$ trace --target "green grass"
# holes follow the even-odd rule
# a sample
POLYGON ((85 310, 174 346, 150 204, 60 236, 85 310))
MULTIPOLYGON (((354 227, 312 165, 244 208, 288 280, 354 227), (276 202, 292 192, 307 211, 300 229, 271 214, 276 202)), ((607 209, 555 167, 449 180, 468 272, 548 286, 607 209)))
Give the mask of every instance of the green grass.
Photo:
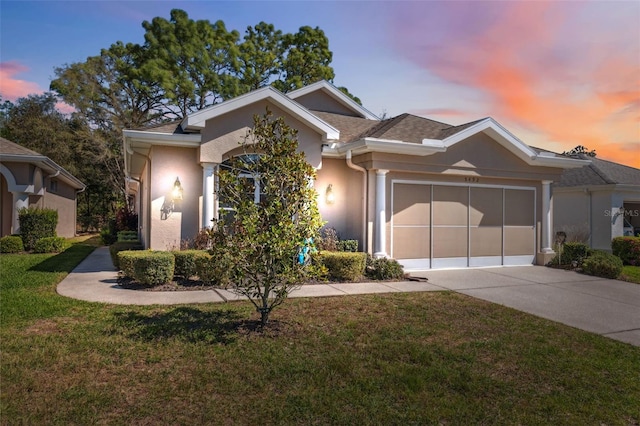
POLYGON ((640 284, 640 266, 635 266, 625 265, 619 279, 622 280, 635 283, 640 284))
POLYGON ((3 272, 0 307, 3 312, 9 303, 17 304, 8 320, 0 324, 2 355, 0 362, 0 424, 363 424, 587 424, 628 425, 640 422, 640 348, 537 318, 530 315, 451 292, 354 296, 290 300, 272 314, 272 324, 263 334, 255 331, 257 316, 248 303, 238 303, 164 307, 127 307, 76 301, 55 295, 55 281, 64 273, 61 266, 80 254, 69 250, 52 262, 0 257, 3 269, 9 260, 29 274, 49 273, 49 280, 40 277, 12 283, 11 292, 23 291, 23 298, 5 299, 5 277, 3 272), (39 303, 55 306, 53 310, 32 307, 39 303))

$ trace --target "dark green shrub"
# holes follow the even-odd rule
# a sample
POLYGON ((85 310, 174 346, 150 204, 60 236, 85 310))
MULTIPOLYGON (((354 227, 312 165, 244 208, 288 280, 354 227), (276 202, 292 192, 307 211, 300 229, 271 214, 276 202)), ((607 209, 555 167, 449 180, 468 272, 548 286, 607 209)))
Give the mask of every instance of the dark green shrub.
POLYGON ((621 259, 611 254, 601 251, 594 251, 583 263, 582 267, 584 272, 587 274, 600 277, 614 279, 618 277, 622 271, 623 267, 623 263, 621 259))
POLYGON ((337 247, 339 251, 348 252, 357 252, 358 250, 358 240, 342 240, 338 241, 337 247))
POLYGON ((198 276, 199 280, 205 283, 225 286, 230 283, 230 269, 228 265, 228 261, 220 256, 213 255, 209 252, 205 252, 204 255, 197 256, 195 260, 196 266, 196 275, 198 276))
POLYGON ((117 236, 108 228, 102 228, 100 231, 100 236, 103 244, 107 245, 111 245, 117 241, 117 236))
POLYGON ((18 253, 24 251, 24 247, 22 239, 20 236, 7 236, 0 238, 0 253, 18 253))
POLYGON ((625 264, 636 266, 640 266, 640 237, 623 236, 625 237, 617 237, 612 240, 612 251, 614 255, 619 257, 623 262, 625 264))
POLYGON ((405 276, 403 268, 395 259, 383 258, 374 259, 373 257, 367 255, 367 263, 365 271, 365 275, 369 278, 376 280, 384 280, 401 279, 405 276))
POLYGON ((36 243, 33 251, 36 253, 60 253, 66 249, 66 240, 62 237, 46 237, 38 240, 36 243))
POLYGON ((590 255, 591 250, 587 244, 576 242, 568 242, 558 247, 556 256, 552 261, 553 264, 564 265, 569 265, 576 261, 577 266, 582 265, 583 261, 590 255))
POLYGON ((132 278, 142 284, 154 286, 164 284, 170 282, 174 276, 175 258, 171 252, 146 250, 142 251, 122 251, 118 253, 119 262, 122 262, 126 271, 123 269, 125 276, 132 278))
POLYGON ((20 209, 19 214, 20 234, 23 241, 24 248, 27 250, 33 250, 38 239, 56 236, 56 228, 58 221, 58 211, 46 208, 38 208, 30 207, 20 209))
POLYGON ((141 252, 138 250, 123 250, 116 253, 118 265, 124 276, 129 278, 134 279, 135 274, 134 269, 134 260, 136 253, 141 252))
POLYGON ((184 250, 180 251, 173 251, 172 253, 175 258, 175 275, 185 277, 183 278, 188 278, 197 274, 197 270, 196 259, 200 257, 206 258, 210 258, 210 256, 205 250, 184 250))
POLYGON ((334 280, 345 281, 352 281, 360 279, 363 276, 366 264, 366 253, 338 252, 321 251, 319 258, 322 263, 328 270, 329 277, 334 280))
POLYGON ((135 231, 120 231, 118 232, 117 233, 117 241, 133 241, 138 240, 138 233, 135 231))
POLYGON ((109 248, 110 253, 112 262, 116 269, 121 269, 119 264, 117 255, 119 251, 130 250, 141 250, 144 248, 139 241, 124 241, 122 242, 116 242, 112 244, 109 248))

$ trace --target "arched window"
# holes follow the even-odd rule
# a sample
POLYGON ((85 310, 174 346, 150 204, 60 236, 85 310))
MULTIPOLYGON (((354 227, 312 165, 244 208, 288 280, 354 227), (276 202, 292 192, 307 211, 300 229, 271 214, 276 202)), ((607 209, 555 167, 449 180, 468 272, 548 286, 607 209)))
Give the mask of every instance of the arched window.
MULTIPOLYGON (((247 198, 252 199, 256 203, 260 203, 264 198, 264 194, 261 190, 260 174, 255 172, 255 170, 251 170, 253 165, 258 161, 260 154, 243 154, 229 159, 220 164, 220 169, 231 170, 237 173, 238 179, 244 180, 244 186, 247 198)), ((229 201, 221 197, 219 200, 219 208, 222 210, 233 210, 234 208, 229 201)))

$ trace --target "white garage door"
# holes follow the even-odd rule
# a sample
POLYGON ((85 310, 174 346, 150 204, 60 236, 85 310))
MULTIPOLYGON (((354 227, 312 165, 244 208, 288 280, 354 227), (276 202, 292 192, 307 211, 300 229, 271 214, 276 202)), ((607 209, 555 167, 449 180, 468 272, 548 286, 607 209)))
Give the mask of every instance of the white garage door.
POLYGON ((424 182, 392 181, 391 255, 408 269, 449 268, 532 264, 535 256, 535 189, 523 187, 504 187, 473 185, 448 185, 424 182))

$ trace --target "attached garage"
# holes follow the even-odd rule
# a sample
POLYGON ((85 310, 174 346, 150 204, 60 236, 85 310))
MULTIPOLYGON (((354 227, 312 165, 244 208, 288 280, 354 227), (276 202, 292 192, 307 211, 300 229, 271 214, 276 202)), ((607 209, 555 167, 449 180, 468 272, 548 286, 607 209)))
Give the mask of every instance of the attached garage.
POLYGON ((395 258, 408 269, 476 267, 482 266, 523 265, 534 263, 536 250, 536 188, 531 187, 447 184, 431 182, 394 180, 392 184, 391 227, 391 257, 395 258))

